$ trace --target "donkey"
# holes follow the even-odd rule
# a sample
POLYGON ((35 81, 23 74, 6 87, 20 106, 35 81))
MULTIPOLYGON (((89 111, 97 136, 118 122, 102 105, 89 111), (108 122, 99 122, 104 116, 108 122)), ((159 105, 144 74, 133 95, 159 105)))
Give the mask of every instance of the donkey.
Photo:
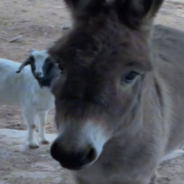
MULTIPOLYGON (((184 142, 184 60, 184 33, 162 25, 153 26, 154 19, 164 0, 64 0, 72 13, 73 23, 71 29, 51 47, 48 51, 52 58, 58 65, 62 73, 52 84, 52 91, 55 97, 55 106, 56 110, 55 119, 58 131, 58 135, 50 150, 52 157, 59 162, 61 166, 71 171, 77 184, 150 184, 159 164, 181 146, 184 142)), ((183 150, 179 150, 174 153, 179 153, 183 154, 183 150)))

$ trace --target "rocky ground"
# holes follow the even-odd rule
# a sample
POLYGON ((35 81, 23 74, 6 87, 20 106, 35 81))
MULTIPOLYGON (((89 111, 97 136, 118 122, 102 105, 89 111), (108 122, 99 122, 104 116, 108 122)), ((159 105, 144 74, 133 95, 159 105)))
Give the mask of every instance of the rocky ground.
MULTIPOLYGON (((70 26, 70 20, 67 9, 61 0, 43 0, 39 1, 35 0, 0 0, 0 56, 8 59, 12 59, 18 62, 22 62, 28 55, 28 52, 31 48, 44 49, 53 43, 64 32, 63 27, 70 26)), ((25 137, 25 126, 22 120, 19 109, 6 106, 0 106, 0 184, 51 184, 71 184, 71 180, 66 172, 60 168, 58 164, 50 158, 49 152, 49 146, 42 146, 36 150, 32 150, 26 149, 23 145, 25 137)), ((184 31, 184 25, 183 21, 184 15, 184 0, 166 0, 155 22, 175 27, 184 31)), ((161 177, 159 180, 159 184, 184 184, 184 157, 181 157, 163 165, 159 170, 161 177)), ((49 115, 47 127, 47 133, 55 133, 55 127, 53 123, 53 110, 49 115)), ((53 140, 54 135, 50 135, 50 140, 53 140)))

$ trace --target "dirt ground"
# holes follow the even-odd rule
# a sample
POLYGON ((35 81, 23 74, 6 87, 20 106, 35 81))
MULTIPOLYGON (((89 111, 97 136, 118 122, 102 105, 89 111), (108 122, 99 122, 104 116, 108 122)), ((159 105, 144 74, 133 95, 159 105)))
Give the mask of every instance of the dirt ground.
MULTIPOLYGON (((58 38, 62 35, 64 31, 64 27, 70 26, 70 18, 66 7, 62 0, 39 0, 41 1, 33 0, 1 0, 0 3, 0 57, 14 60, 18 62, 22 62, 28 55, 28 51, 33 48, 44 49, 51 45, 58 38), (21 39, 16 40, 16 37, 21 39)), ((166 0, 158 16, 157 15, 156 23, 159 23, 169 25, 175 27, 184 31, 184 0, 166 0)), ((160 168, 160 172, 162 176, 160 183, 163 184, 184 184, 184 156, 183 158, 177 159, 167 164, 160 168)), ((19 109, 6 106, 0 106, 0 129, 5 128, 11 129, 24 130, 25 126, 22 120, 19 109)), ((47 127, 47 133, 55 133, 55 127, 53 123, 53 110, 49 115, 47 127)), ((21 184, 28 184, 32 182, 26 181, 21 184)), ((55 183, 51 181, 50 184, 55 183)), ((3 149, 1 146, 1 151, 3 149)), ((0 179, 0 184, 2 183, 0 179)))

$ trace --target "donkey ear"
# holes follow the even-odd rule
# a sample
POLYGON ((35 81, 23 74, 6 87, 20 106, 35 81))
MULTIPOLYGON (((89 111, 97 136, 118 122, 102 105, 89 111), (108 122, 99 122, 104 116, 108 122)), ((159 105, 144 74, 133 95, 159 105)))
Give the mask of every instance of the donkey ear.
POLYGON ((65 2, 70 8, 73 7, 77 6, 80 0, 65 0, 65 2))
POLYGON ((140 26, 146 22, 147 23, 152 20, 158 11, 164 0, 115 0, 117 10, 120 17, 122 21, 123 21, 130 26, 135 28, 140 26))
POLYGON ((91 1, 92 0, 64 0, 68 7, 73 10, 78 9, 80 9, 88 5, 91 1))
POLYGON ((86 10, 84 9, 88 7, 89 9, 100 6, 100 5, 109 1, 110 0, 64 0, 67 5, 70 9, 74 11, 77 10, 77 11, 86 10))

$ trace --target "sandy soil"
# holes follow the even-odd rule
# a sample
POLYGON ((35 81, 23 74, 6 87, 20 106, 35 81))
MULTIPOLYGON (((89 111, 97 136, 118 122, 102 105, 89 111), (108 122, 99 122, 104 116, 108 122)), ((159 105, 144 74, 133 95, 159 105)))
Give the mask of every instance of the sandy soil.
MULTIPOLYGON (((28 55, 28 52, 31 48, 44 49, 51 45, 58 37, 63 34, 63 27, 70 26, 70 20, 67 9, 64 3, 60 0, 39 0, 41 1, 33 0, 0 0, 0 56, 5 58, 14 60, 18 62, 22 62, 28 55), (18 39, 20 40, 10 42, 17 36, 22 38, 18 39)), ((175 27, 184 31, 184 25, 183 21, 184 15, 184 0, 166 0, 157 18, 156 23, 159 23, 169 25, 175 27)), ((161 181, 160 179, 161 184, 180 184, 184 183, 184 156, 183 158, 175 160, 170 163, 166 164, 159 170, 162 176, 161 181)), ((6 106, 0 106, 0 129, 5 128, 21 130, 25 130, 25 126, 22 120, 19 109, 6 106)), ((53 110, 49 115, 47 127, 47 133, 55 133, 55 127, 53 123, 53 110)), ((32 183, 26 179, 22 184, 27 184, 32 183)), ((3 148, 5 152, 7 148, 1 147, 1 151, 3 148)), ((55 183, 51 181, 50 184, 55 183)))

